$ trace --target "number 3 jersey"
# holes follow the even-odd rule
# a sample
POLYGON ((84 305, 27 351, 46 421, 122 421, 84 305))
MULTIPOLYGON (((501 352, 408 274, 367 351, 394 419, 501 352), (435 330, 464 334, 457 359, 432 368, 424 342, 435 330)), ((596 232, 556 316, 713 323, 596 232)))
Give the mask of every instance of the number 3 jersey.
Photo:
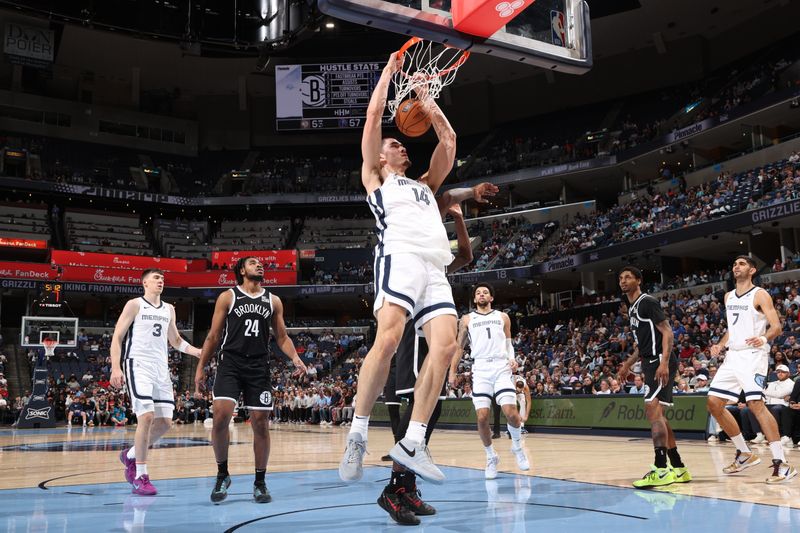
POLYGON ((229 289, 232 293, 232 302, 226 318, 223 340, 220 349, 223 354, 248 358, 267 357, 269 353, 270 329, 270 324, 273 311, 272 307, 271 294, 263 289, 257 296, 252 296, 243 291, 240 286, 229 289))
POLYGON ((130 359, 150 361, 167 364, 168 360, 168 332, 172 314, 172 306, 162 301, 156 306, 141 297, 135 300, 138 304, 139 308, 123 342, 123 359, 130 359))
POLYGON ((451 263, 453 258, 448 237, 433 193, 428 185, 396 174, 389 174, 381 186, 368 196, 367 200, 376 219, 378 242, 376 249, 376 258, 395 253, 412 253, 420 255, 437 265, 445 266, 451 263))

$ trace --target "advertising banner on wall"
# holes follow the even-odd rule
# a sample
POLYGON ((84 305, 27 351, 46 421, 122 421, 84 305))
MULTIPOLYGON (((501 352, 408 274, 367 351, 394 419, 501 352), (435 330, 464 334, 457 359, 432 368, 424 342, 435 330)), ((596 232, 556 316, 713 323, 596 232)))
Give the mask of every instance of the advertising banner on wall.
POLYGON ((53 250, 51 254, 51 262, 57 265, 66 266, 100 267, 143 270, 147 268, 158 268, 165 271, 174 272, 187 272, 187 260, 183 259, 161 258, 155 257, 87 252, 81 252, 58 250, 53 250))
POLYGON ((29 249, 47 249, 47 241, 45 240, 24 239, 7 237, 0 237, 0 246, 9 247, 29 249))
POLYGON ((23 25, 15 23, 6 23, 4 37, 4 51, 11 63, 39 68, 49 68, 53 62, 55 51, 55 33, 47 29, 23 25))
POLYGON ((264 265, 266 270, 271 265, 278 265, 274 268, 285 270, 296 270, 297 266, 297 250, 244 250, 242 251, 221 251, 213 252, 211 258, 212 264, 221 267, 224 265, 230 268, 242 257, 252 256, 258 258, 264 265))

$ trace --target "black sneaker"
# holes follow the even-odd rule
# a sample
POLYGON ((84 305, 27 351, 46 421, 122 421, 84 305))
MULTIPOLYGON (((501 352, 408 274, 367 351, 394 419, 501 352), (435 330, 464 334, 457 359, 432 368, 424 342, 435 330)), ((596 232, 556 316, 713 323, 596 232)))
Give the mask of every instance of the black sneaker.
POLYGON ((211 501, 214 503, 219 503, 225 500, 227 496, 227 490, 231 483, 230 475, 225 476, 217 476, 214 487, 210 496, 211 501))
POLYGON ((377 501, 378 505, 387 512, 392 519, 397 523, 401 525, 419 525, 420 521, 411 510, 405 505, 401 495, 405 489, 400 489, 395 493, 383 491, 377 501))
POLYGON ((389 456, 388 454, 381 457, 381 461, 388 462, 394 461, 393 460, 390 455, 389 456))
POLYGON ((272 499, 269 491, 267 488, 265 483, 255 483, 253 489, 253 496, 256 503, 269 503, 272 499))
POLYGON ((493 433, 492 435, 492 439, 496 439, 500 438, 500 434, 499 432, 497 433, 493 433))
POLYGON ((425 502, 421 500, 421 492, 414 486, 413 488, 404 490, 399 494, 400 498, 407 508, 412 511, 415 515, 424 516, 428 516, 436 514, 436 509, 425 502))

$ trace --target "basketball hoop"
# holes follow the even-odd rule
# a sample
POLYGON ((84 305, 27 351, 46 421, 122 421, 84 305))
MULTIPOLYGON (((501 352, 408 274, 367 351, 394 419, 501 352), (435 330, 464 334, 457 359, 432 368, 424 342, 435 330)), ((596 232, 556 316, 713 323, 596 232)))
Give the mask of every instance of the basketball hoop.
POLYGON ((42 345, 44 349, 45 353, 45 357, 48 358, 52 357, 56 348, 58 341, 49 339, 42 339, 42 345))
POLYGON ((406 42, 397 53, 399 57, 404 57, 403 68, 394 75, 392 79, 395 90, 395 97, 387 102, 387 106, 393 119, 401 102, 410 96, 412 91, 417 94, 423 93, 436 100, 444 87, 450 85, 454 80, 458 70, 469 58, 470 52, 465 50, 424 40, 418 37, 413 37, 406 42))

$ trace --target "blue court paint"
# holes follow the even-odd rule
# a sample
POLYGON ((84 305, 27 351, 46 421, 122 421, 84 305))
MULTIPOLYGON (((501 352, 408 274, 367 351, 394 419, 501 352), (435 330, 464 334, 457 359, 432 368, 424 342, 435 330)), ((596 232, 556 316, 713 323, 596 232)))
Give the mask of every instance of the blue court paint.
MULTIPOLYGON (((234 476, 227 500, 217 507, 208 501, 214 477, 166 480, 154 479, 160 495, 148 498, 131 495, 129 485, 123 483, 79 485, 0 491, 0 531, 122 531, 253 532, 257 531, 328 532, 345 530, 349 532, 408 531, 407 526, 396 526, 375 502, 388 477, 387 468, 368 467, 361 482, 346 485, 339 480, 336 470, 268 474, 267 480, 274 502, 267 504, 254 504, 251 496, 252 476, 234 476)), ((505 474, 492 481, 485 481, 481 470, 445 467, 447 482, 440 486, 420 484, 424 499, 436 507, 439 514, 422 518, 422 531, 531 532, 535 531, 580 532, 707 532, 711 529, 726 532, 795 531, 800 529, 800 511, 789 508, 675 494, 671 492, 642 491, 593 484, 505 474)), ((80 474, 71 478, 80 483, 80 474)), ((785 490, 795 493, 790 484, 785 490)))

